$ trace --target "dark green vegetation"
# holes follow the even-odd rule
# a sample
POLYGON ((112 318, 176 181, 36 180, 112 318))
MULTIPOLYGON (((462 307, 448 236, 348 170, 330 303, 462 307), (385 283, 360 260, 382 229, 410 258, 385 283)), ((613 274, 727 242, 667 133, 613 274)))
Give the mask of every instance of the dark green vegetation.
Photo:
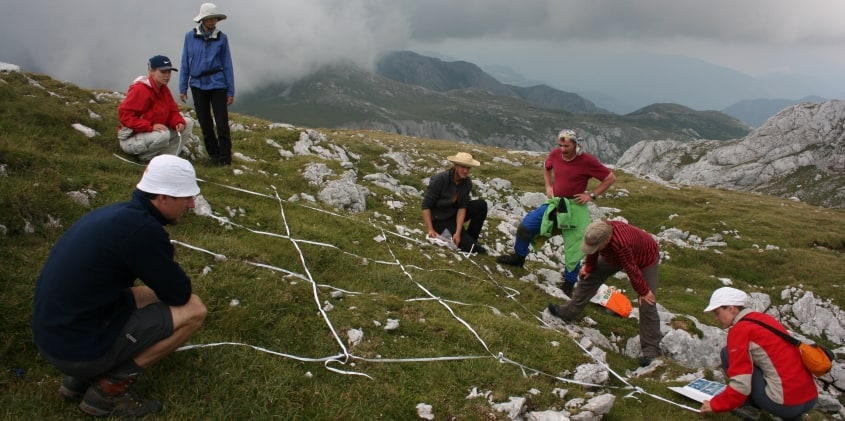
MULTIPOLYGON (((416 419, 416 404, 431 404, 437 420, 506 420, 483 399, 465 399, 472 388, 491 392, 495 402, 506 402, 510 396, 527 396, 531 410, 560 409, 569 398, 585 396, 588 391, 551 377, 571 378, 576 365, 591 361, 564 332, 547 328, 538 318, 551 297, 519 278, 543 267, 531 261, 512 277, 495 270, 494 256, 478 256, 469 261, 416 242, 393 234, 398 224, 412 229, 423 227, 415 200, 400 210, 389 209, 383 196, 369 198, 366 213, 342 214, 319 203, 286 201, 294 194, 318 194, 300 175, 305 163, 322 159, 312 155, 283 160, 267 138, 291 151, 300 131, 267 128, 268 122, 236 114, 232 116, 249 130, 235 132, 234 150, 257 160, 227 168, 197 167, 202 193, 218 214, 238 224, 230 228, 213 219, 189 215, 169 230, 180 261, 210 310, 207 322, 190 344, 243 343, 286 355, 269 354, 246 346, 220 346, 178 352, 147 371, 140 383, 141 391, 164 401, 165 411, 154 419, 292 419, 315 420, 416 419), (388 363, 386 359, 480 356, 470 360, 388 363), (345 333, 352 328, 364 330, 363 343, 349 347, 345 333), (326 321, 317 310, 327 302, 334 306, 326 321), (396 331, 383 330, 388 318, 401 321, 396 331), (225 262, 182 243, 227 256, 225 262), (556 387, 570 390, 564 400, 551 394, 556 387), (334 287, 349 291, 341 298, 331 298, 334 287), (499 354, 526 367, 498 361, 499 354), (326 367, 370 376, 343 375, 326 367), (339 362, 306 361, 336 356, 339 362), (285 269, 296 276, 259 265, 285 269)), ((0 419, 79 419, 79 411, 56 394, 62 376, 37 353, 29 329, 34 283, 50 248, 66 228, 90 209, 72 202, 65 193, 85 189, 97 191, 90 208, 127 200, 143 169, 114 157, 120 154, 115 138, 117 99, 34 74, 0 74, 0 222, 7 230, 0 238, 0 368, 0 419), (101 133, 90 140, 70 127, 78 122, 101 133)), ((671 226, 703 237, 731 230, 720 253, 664 246, 672 258, 662 266, 658 299, 683 322, 688 314, 710 325, 714 320, 701 312, 720 277, 731 278, 739 288, 768 293, 777 304, 783 287, 800 285, 845 308, 841 279, 845 279, 845 212, 813 207, 773 197, 699 188, 670 189, 619 173, 616 188, 630 192, 626 197, 600 199, 600 205, 617 208, 627 220, 654 233, 671 226), (777 245, 780 250, 760 251, 766 245, 777 245)), ((369 132, 326 131, 330 142, 359 155, 357 180, 387 164, 389 173, 420 190, 426 174, 396 175, 394 163, 382 154, 402 150, 431 168, 442 168, 438 159, 467 148, 485 165, 472 172, 479 181, 499 177, 511 180, 517 193, 543 190, 537 157, 514 153, 505 157, 526 164, 518 167, 493 162, 506 150, 369 132)), ((688 420, 698 415, 644 395, 628 400, 622 383, 612 378, 606 390, 618 398, 607 420, 688 420)), ((674 378, 689 371, 670 362, 652 375, 630 383, 679 403, 694 404, 666 389, 674 378)), ((637 334, 637 321, 617 319, 592 306, 585 312, 606 336, 612 332, 625 340, 637 334)), ((619 373, 636 368, 637 361, 609 351, 608 364, 619 373)), ((482 239, 487 245, 509 241, 490 220, 482 239)), ((339 173, 338 163, 326 162, 339 173)))

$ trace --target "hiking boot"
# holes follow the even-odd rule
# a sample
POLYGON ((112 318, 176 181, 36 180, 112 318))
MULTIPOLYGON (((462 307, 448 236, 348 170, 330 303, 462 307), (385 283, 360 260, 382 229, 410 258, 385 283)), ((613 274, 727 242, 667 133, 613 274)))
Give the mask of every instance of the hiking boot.
POLYGON ((757 421, 762 419, 761 416, 760 411, 756 408, 750 405, 744 405, 731 411, 733 415, 741 419, 751 421, 757 421))
POLYGON ((562 291, 568 296, 566 297, 572 297, 572 293, 574 289, 575 284, 567 281, 564 281, 561 287, 562 291))
POLYGON ((497 263, 506 265, 519 267, 523 267, 525 262, 525 256, 520 256, 514 253, 515 254, 504 255, 500 256, 496 259, 497 263))
POLYGON ((487 249, 479 244, 476 243, 465 249, 461 246, 461 250, 466 253, 488 254, 487 253, 487 249))
POLYGON ((58 393, 68 400, 81 401, 84 395, 91 384, 90 380, 71 376, 65 376, 63 383, 58 390, 58 393))
POLYGON ((547 304, 547 308, 550 314, 554 316, 563 320, 567 320, 562 317, 560 310, 559 312, 559 307, 551 303, 547 304))
POLYGON ((97 379, 87 390, 82 401, 78 407, 87 414, 100 417, 111 416, 130 419, 143 417, 152 413, 161 411, 162 406, 159 401, 141 398, 135 389, 133 383, 137 376, 132 376, 121 380, 102 378, 97 379))
POLYGON ((655 358, 656 357, 646 357, 644 356, 639 358, 639 366, 642 367, 646 367, 650 365, 655 358))
POLYGON ((204 162, 206 166, 218 167, 222 167, 227 166, 231 164, 231 157, 227 158, 223 156, 211 156, 204 162))

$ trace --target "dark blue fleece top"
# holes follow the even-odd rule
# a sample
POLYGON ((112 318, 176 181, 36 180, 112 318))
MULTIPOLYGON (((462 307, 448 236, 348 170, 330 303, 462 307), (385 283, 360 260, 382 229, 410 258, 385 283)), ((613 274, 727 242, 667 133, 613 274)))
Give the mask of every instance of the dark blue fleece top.
POLYGON ((174 260, 174 249, 163 226, 168 223, 141 191, 135 190, 130 201, 112 205, 89 212, 69 228, 52 249, 36 283, 32 325, 35 343, 45 352, 55 358, 70 361, 90 361, 102 356, 109 350, 123 326, 136 308, 134 298, 129 290, 138 279, 151 288, 162 302, 172 306, 184 305, 189 299, 192 291, 190 279, 174 260))

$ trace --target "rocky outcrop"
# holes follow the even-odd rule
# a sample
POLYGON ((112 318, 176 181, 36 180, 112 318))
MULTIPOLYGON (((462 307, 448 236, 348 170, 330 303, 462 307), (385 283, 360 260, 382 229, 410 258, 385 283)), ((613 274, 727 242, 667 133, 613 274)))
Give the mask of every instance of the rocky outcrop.
POLYGON ((675 183, 773 194, 785 197, 793 197, 808 203, 829 207, 845 207, 845 143, 845 101, 831 100, 820 104, 804 103, 790 107, 775 115, 762 126, 741 139, 725 142, 705 140, 686 142, 670 140, 640 142, 628 149, 617 162, 617 166, 634 173, 653 175, 675 183))

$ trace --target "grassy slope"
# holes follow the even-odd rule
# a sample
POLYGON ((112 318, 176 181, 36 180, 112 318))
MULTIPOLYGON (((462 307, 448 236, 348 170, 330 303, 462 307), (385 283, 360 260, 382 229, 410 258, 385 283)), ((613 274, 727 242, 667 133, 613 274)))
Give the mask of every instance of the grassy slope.
MULTIPOLYGON (((531 409, 561 408, 566 399, 586 395, 582 388, 557 381, 552 376, 571 377, 576 365, 590 361, 565 333, 546 328, 537 318, 551 297, 518 278, 541 268, 535 262, 511 276, 495 270, 494 256, 479 256, 469 262, 393 235, 397 225, 423 227, 414 198, 400 211, 386 208, 386 191, 370 185, 380 196, 369 198, 366 213, 335 216, 314 210, 323 204, 292 203, 232 190, 229 186, 286 198, 299 193, 318 194, 300 176, 303 165, 317 157, 282 158, 265 140, 269 138, 291 151, 299 132, 268 128, 266 122, 244 116, 233 116, 251 130, 235 132, 235 150, 260 161, 235 165, 245 173, 235 176, 230 169, 196 166, 204 194, 216 211, 241 226, 230 229, 209 218, 187 216, 181 225, 168 228, 173 239, 227 256, 222 262, 201 251, 177 245, 177 259, 194 279, 195 290, 211 310, 206 324, 190 343, 240 342, 297 357, 320 358, 343 353, 332 333, 336 330, 345 347, 348 328, 364 329, 364 342, 349 353, 367 359, 485 356, 477 360, 387 363, 351 358, 327 366, 371 376, 345 376, 326 369, 324 364, 265 353, 240 345, 181 351, 151 368, 140 384, 143 391, 164 401, 166 410, 157 419, 416 419, 416 403, 429 403, 438 419, 508 419, 482 399, 465 399, 472 388, 490 392, 497 403, 511 396, 528 396, 531 409), (258 262, 301 274, 309 273, 319 285, 317 299, 310 282, 257 266, 258 262), (331 301, 330 326, 321 318, 316 306, 331 301), (400 319, 400 329, 390 332, 373 324, 400 319), (302 242, 250 232, 246 228, 334 246, 302 242), (498 353, 527 367, 527 371, 493 358, 498 353), (326 285, 352 292, 337 300, 326 285), (565 400, 550 394, 557 387, 570 390, 565 400), (477 336, 455 320, 449 308, 475 330, 477 336), (419 300, 430 295, 463 303, 419 300), (387 242, 374 240, 387 231, 387 242), (527 394, 530 388, 541 390, 537 396, 527 394)), ((20 74, 1 74, 0 87, 0 165, 5 165, 5 175, 0 175, 0 223, 8 229, 0 239, 0 332, 4 333, 0 348, 0 418, 76 419, 79 412, 55 394, 62 377, 38 355, 30 337, 29 324, 34 281, 48 252, 63 230, 90 209, 71 203, 65 192, 88 188, 97 192, 92 208, 127 199, 143 168, 113 157, 119 150, 113 137, 117 100, 92 101, 93 93, 37 75, 27 75, 45 88, 34 87, 20 74), (70 126, 81 122, 102 134, 89 140, 70 126), (50 228, 50 220, 59 219, 62 228, 50 228), (26 234, 25 220, 35 231, 26 234), (89 117, 89 109, 103 118, 89 117)), ((603 200, 631 222, 653 232, 673 226, 703 237, 732 229, 739 233, 721 253, 665 247, 672 259, 662 266, 658 298, 672 311, 714 323, 700 312, 721 276, 731 278, 739 288, 769 292, 776 303, 785 285, 801 285, 845 308, 840 282, 845 276, 845 213, 770 197, 699 188, 670 189, 619 173, 616 188, 629 190, 630 196, 603 200), (762 252, 755 248, 772 244, 781 250, 762 252)), ((390 162, 380 155, 391 150, 407 152, 435 169, 439 158, 471 146, 368 132, 326 132, 330 141, 360 155, 359 178, 390 162)), ((506 151, 473 145, 473 154, 486 164, 472 173, 479 180, 502 177, 513 181, 516 192, 542 190, 536 157, 512 155, 507 159, 524 161, 522 168, 492 162, 506 151)), ((610 381, 617 403, 606 419, 686 420, 695 415, 651 398, 627 399, 619 381, 610 381)), ((606 336, 612 332, 625 339, 637 334, 636 321, 614 319, 594 307, 586 311, 606 336)), ((671 364, 650 378, 633 380, 633 384, 681 403, 690 404, 665 389, 667 379, 688 371, 671 364)), ((637 365, 635 361, 610 352, 608 363, 621 374, 637 365)), ((508 241, 491 220, 482 239, 489 244, 508 241)), ((393 165, 388 172, 420 190, 426 174, 397 175, 393 165)), ((343 170, 335 163, 328 163, 338 174, 343 170)))

